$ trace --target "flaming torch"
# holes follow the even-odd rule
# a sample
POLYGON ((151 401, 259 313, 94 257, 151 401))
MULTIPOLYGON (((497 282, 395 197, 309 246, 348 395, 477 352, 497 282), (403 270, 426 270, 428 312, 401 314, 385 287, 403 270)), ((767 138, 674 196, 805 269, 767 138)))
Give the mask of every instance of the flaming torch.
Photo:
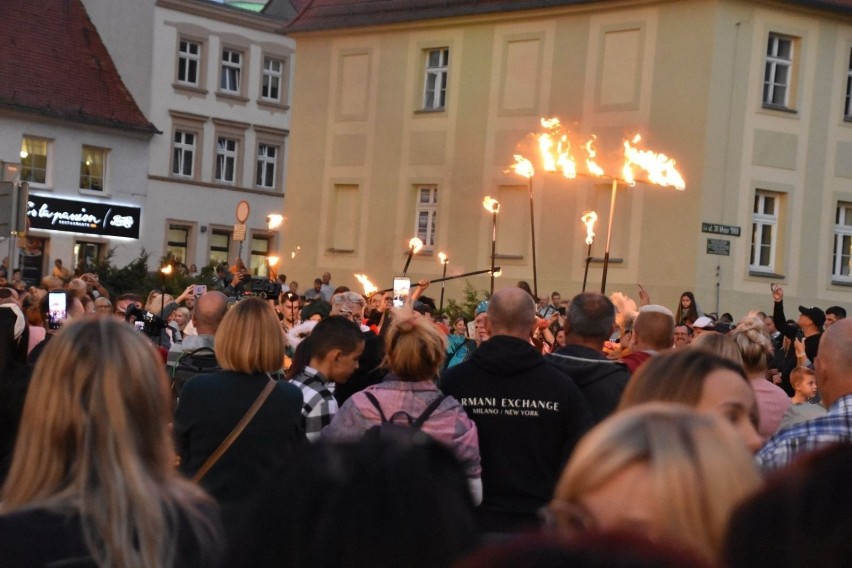
POLYGON ((585 266, 583 285, 582 291, 585 293, 589 266, 592 259, 591 250, 595 235, 594 230, 594 225, 597 220, 597 213, 594 211, 587 211, 581 218, 581 222, 585 225, 587 234, 585 242, 588 246, 588 251, 585 266))
POLYGON ((378 291, 377 287, 373 284, 365 274, 354 274, 355 278, 360 282, 363 287, 364 291, 364 296, 368 298, 376 292, 378 291))
POLYGON ((268 256, 266 259, 269 266, 269 281, 275 281, 277 276, 275 268, 280 260, 279 256, 268 256))
POLYGON ((403 276, 405 276, 409 267, 411 261, 414 255, 418 253, 424 246, 423 242, 419 238, 415 237, 409 240, 409 251, 408 255, 403 271, 403 276))
POLYGON ((443 311, 444 296, 445 290, 445 283, 449 259, 443 252, 439 252, 438 257, 439 261, 442 265, 443 269, 442 274, 442 282, 440 298, 439 312, 443 311))
POLYGON ((515 163, 512 167, 514 172, 528 179, 528 185, 530 205, 531 241, 532 251, 533 275, 533 287, 534 295, 538 298, 537 285, 537 273, 536 250, 535 232, 534 209, 533 182, 534 169, 532 163, 521 155, 514 155, 515 163))
POLYGON ((496 246, 497 224, 497 217, 500 207, 500 202, 486 195, 482 201, 484 209, 492 214, 492 236, 491 259, 490 282, 490 294, 493 295, 494 289, 495 267, 496 246))

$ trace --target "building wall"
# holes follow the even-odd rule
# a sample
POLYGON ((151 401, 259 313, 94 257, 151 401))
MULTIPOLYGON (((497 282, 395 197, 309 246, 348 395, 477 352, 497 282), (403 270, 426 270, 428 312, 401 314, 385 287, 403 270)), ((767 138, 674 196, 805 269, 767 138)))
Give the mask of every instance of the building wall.
MULTIPOLYGON (((436 184, 439 196, 435 250, 448 253, 450 274, 489 267, 492 220, 479 204, 485 195, 498 196, 507 204, 498 216, 498 263, 505 268, 497 287, 532 279, 527 180, 507 171, 515 151, 534 157, 528 134, 539 131, 539 116, 558 116, 575 131, 597 134, 603 162, 611 165, 622 137, 641 132, 648 147, 675 157, 688 185, 685 192, 643 184, 618 190, 612 239, 607 289, 635 295, 638 281, 651 291, 653 300, 674 307, 682 290, 695 290, 700 306, 715 311, 718 267, 720 309, 739 314, 752 307, 770 308, 768 282, 786 284, 791 301, 812 304, 844 303, 849 289, 831 283, 834 208, 852 190, 848 161, 850 125, 842 116, 852 28, 848 19, 765 4, 697 1, 613 6, 609 4, 353 30, 296 34, 300 60, 295 79, 293 130, 289 169, 287 248, 301 247, 287 271, 302 282, 330 269, 335 283, 359 287, 350 273, 362 271, 384 288, 404 264, 408 239, 415 234, 414 185, 436 184), (770 31, 797 37, 796 113, 762 108, 765 45, 770 31), (784 208, 779 222, 778 271, 771 275, 748 273, 754 189, 778 191, 784 208), (424 49, 450 47, 446 111, 421 113, 424 49), (740 238, 701 233, 702 222, 740 226, 740 238), (707 238, 730 240, 730 257, 706 254, 707 238), (351 247, 331 246, 349 239, 351 247)), ((539 295, 558 290, 566 297, 580 290, 587 253, 580 216, 587 208, 596 210, 600 219, 591 256, 603 257, 611 190, 609 182, 540 173, 533 178, 539 295)), ((420 254, 409 271, 413 279, 438 277, 441 269, 434 255, 420 254)), ((592 262, 588 289, 600 287, 601 264, 592 262)), ((469 280, 478 289, 488 289, 487 275, 469 280)), ((450 297, 461 297, 462 282, 448 286, 450 297)))

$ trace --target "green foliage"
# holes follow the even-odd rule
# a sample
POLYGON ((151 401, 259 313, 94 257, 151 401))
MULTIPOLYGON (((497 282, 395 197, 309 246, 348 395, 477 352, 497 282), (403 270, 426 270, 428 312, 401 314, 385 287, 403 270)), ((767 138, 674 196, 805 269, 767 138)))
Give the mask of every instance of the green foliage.
POLYGON ((478 290, 471 285, 469 281, 465 281, 464 296, 461 304, 454 299, 449 299, 443 313, 449 316, 451 321, 459 317, 465 317, 468 322, 474 318, 476 306, 483 300, 488 298, 488 292, 483 290, 478 290), (479 297, 480 292, 484 297, 479 297))
POLYGON ((153 289, 160 289, 165 288, 166 292, 176 297, 182 293, 188 285, 209 283, 212 279, 213 269, 212 265, 203 268, 200 274, 193 277, 181 273, 174 261, 165 256, 159 266, 163 266, 167 263, 171 263, 173 269, 171 275, 164 275, 157 271, 149 271, 148 264, 150 254, 143 249, 138 257, 125 266, 117 267, 113 265, 114 249, 109 249, 103 259, 92 262, 92 272, 98 275, 100 281, 110 293, 114 297, 127 293, 134 293, 145 297, 153 289))

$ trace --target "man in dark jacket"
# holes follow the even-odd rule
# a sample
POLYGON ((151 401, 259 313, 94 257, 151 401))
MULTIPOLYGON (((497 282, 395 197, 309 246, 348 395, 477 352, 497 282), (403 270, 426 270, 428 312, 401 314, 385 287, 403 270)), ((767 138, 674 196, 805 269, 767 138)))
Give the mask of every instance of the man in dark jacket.
POLYGON ((487 532, 509 532, 537 525, 537 510, 551 499, 554 487, 564 465, 578 440, 591 426, 592 418, 580 391, 568 377, 547 363, 529 341, 535 322, 535 302, 522 288, 510 287, 496 292, 489 303, 485 325, 490 338, 482 343, 468 360, 446 371, 441 390, 457 399, 477 426, 482 466, 483 500, 478 512, 481 528, 487 532))
POLYGON ((615 308, 612 302, 603 294, 588 292, 579 294, 572 299, 566 315, 566 345, 547 356, 547 360, 572 378, 584 395, 595 422, 599 422, 613 412, 618 404, 622 393, 629 379, 629 372, 623 363, 607 359, 603 354, 603 345, 613 332, 615 321, 615 308))

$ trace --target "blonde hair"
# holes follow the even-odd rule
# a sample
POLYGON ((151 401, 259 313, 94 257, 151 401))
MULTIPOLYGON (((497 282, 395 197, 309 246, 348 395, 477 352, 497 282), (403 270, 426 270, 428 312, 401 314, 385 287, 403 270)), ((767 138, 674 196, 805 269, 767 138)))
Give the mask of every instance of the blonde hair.
POLYGON ((251 374, 276 371, 281 368, 284 360, 285 341, 277 316, 269 303, 258 298, 247 298, 238 302, 227 312, 217 330, 214 341, 217 360, 223 369, 251 374))
POLYGON ((158 356, 142 335, 124 323, 110 318, 87 318, 70 322, 48 343, 35 368, 24 407, 11 468, 3 490, 4 513, 35 507, 78 511, 80 516, 85 542, 98 566, 172 566, 177 552, 175 533, 181 518, 186 518, 193 533, 211 555, 217 554, 214 529, 197 514, 197 506, 211 503, 201 490, 179 476, 173 467, 174 451, 167 424, 172 412, 165 372, 158 356))
POLYGON ((747 373, 751 374, 767 370, 767 357, 771 357, 773 351, 771 340, 766 330, 764 322, 757 316, 749 315, 740 322, 730 335, 741 354, 744 367, 747 373))
POLYGON ((174 302, 174 297, 169 294, 163 294, 153 289, 149 294, 144 307, 145 310, 160 316, 165 306, 167 306, 174 302))
POLYGON ((690 345, 690 348, 698 349, 718 355, 735 363, 740 367, 744 366, 742 356, 738 347, 731 337, 720 333, 703 333, 693 340, 690 345))
POLYGON ((404 380, 416 381, 434 379, 446 353, 446 338, 429 319, 408 309, 394 311, 392 324, 385 338, 386 354, 384 364, 395 374, 404 380))
POLYGON ((801 384, 803 380, 807 377, 811 377, 815 376, 815 371, 807 367, 798 366, 792 370, 790 374, 790 383, 794 389, 801 384))
POLYGON ((589 432, 578 444, 557 485, 554 497, 557 505, 561 501, 577 504, 583 496, 602 487, 627 467, 634 464, 646 464, 653 479, 653 491, 657 500, 663 536, 699 554, 712 564, 720 557, 725 529, 733 509, 760 486, 761 479, 751 456, 734 430, 720 418, 707 414, 700 414, 682 405, 661 403, 650 403, 614 414, 589 432))

